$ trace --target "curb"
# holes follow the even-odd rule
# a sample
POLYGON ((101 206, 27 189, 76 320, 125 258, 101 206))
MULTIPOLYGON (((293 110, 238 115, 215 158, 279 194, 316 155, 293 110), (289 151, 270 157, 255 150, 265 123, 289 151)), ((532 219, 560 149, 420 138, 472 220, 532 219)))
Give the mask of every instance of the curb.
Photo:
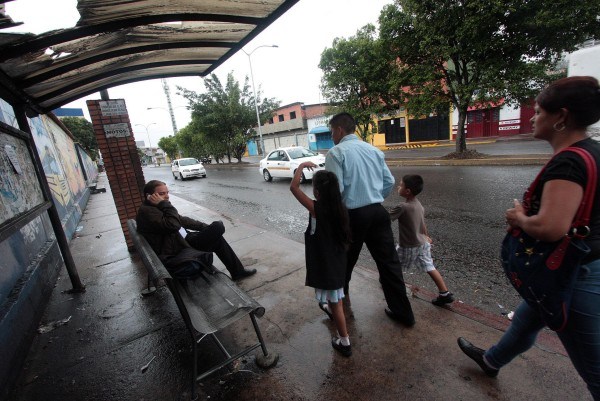
POLYGON ((550 155, 546 156, 542 156, 525 158, 515 157, 503 158, 495 157, 483 159, 406 159, 402 160, 396 159, 386 159, 386 164, 391 167, 410 166, 493 166, 529 165, 543 165, 549 160, 550 155))

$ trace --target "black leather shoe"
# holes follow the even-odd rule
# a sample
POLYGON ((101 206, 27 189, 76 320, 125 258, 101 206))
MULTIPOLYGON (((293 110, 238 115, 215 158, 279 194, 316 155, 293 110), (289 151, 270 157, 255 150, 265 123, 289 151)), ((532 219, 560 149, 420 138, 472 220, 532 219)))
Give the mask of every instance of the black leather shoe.
POLYGON ((396 321, 408 327, 411 327, 415 325, 415 320, 409 321, 401 317, 393 312, 388 308, 385 308, 385 312, 387 316, 396 321))
POLYGON ((257 271, 256 269, 245 269, 240 272, 234 275, 232 275, 232 280, 236 281, 239 280, 243 279, 250 276, 254 275, 257 271))
POLYGON ((471 343, 465 339, 460 336, 457 340, 459 346, 464 353, 469 357, 476 362, 485 373, 488 376, 492 378, 497 376, 500 370, 492 368, 486 364, 483 358, 485 350, 476 347, 471 343))

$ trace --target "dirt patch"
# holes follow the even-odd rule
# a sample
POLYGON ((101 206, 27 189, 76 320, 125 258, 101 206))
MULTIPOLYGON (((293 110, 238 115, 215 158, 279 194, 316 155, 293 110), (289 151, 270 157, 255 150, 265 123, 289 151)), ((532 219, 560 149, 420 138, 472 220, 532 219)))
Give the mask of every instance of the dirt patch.
POLYGON ((478 152, 477 150, 472 149, 468 149, 463 152, 453 152, 441 157, 441 159, 447 160, 458 159, 483 159, 488 158, 491 156, 486 154, 478 152))

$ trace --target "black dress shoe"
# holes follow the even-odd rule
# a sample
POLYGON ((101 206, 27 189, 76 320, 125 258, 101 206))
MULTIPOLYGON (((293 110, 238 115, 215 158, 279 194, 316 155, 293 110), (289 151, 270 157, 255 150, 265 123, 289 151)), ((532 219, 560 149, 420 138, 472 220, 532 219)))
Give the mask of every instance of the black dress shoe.
POLYGON ((464 353, 469 357, 476 362, 485 373, 488 376, 492 378, 498 376, 499 370, 491 367, 486 364, 483 358, 485 350, 479 348, 475 346, 464 338, 460 337, 457 340, 459 346, 464 353))
POLYGON ((243 279, 250 276, 254 275, 257 271, 256 269, 245 269, 240 272, 239 272, 234 275, 232 275, 232 280, 236 281, 239 280, 243 279))
POLYGON ((385 312, 387 316, 396 321, 408 327, 411 327, 415 325, 415 320, 413 319, 412 321, 408 321, 390 310, 389 308, 385 308, 385 312))

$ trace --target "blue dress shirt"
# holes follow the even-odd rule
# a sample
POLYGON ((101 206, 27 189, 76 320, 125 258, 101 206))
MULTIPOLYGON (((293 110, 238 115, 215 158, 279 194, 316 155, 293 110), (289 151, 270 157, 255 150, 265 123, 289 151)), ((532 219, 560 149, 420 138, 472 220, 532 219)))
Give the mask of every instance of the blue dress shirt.
POLYGON ((354 134, 350 134, 343 137, 337 145, 330 149, 326 157, 325 170, 335 173, 339 181, 343 200, 348 209, 354 209, 381 202, 389 195, 394 186, 395 180, 386 164, 383 152, 371 145, 361 140, 354 134))

